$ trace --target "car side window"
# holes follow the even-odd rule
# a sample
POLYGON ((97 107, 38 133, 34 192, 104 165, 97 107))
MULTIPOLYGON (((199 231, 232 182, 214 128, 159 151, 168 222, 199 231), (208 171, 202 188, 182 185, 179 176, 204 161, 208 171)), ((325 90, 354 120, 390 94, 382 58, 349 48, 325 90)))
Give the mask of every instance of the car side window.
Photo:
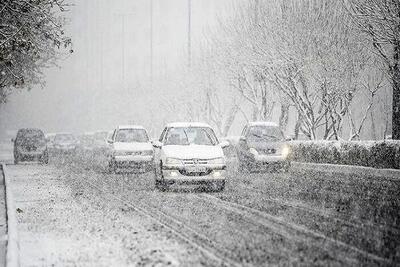
POLYGON ((159 139, 159 143, 160 141, 162 143, 166 133, 167 129, 168 128, 164 128, 163 133, 162 131, 161 135, 159 139))

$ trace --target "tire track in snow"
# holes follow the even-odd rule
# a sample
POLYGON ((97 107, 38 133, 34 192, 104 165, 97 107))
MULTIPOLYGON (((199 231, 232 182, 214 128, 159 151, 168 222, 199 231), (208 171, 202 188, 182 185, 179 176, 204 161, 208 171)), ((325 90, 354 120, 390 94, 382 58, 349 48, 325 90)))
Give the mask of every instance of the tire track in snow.
MULTIPOLYGON (((328 241, 331 245, 340 247, 344 249, 349 250, 366 258, 380 263, 389 264, 393 263, 389 259, 383 258, 374 254, 367 252, 356 247, 314 231, 306 228, 299 225, 287 222, 275 216, 244 205, 224 200, 209 194, 203 194, 196 196, 199 198, 207 201, 215 205, 217 204, 227 210, 234 212, 251 220, 256 223, 275 231, 289 239, 300 241, 304 240, 305 238, 293 237, 288 231, 288 229, 293 230, 309 238, 318 239, 328 241)), ((357 262, 353 262, 353 264, 357 264, 357 262)))
POLYGON ((211 258, 221 263, 222 266, 228 265, 229 266, 241 266, 245 263, 235 260, 235 256, 228 250, 218 245, 205 236, 197 232, 177 219, 166 214, 147 205, 134 204, 129 201, 120 198, 103 190, 88 180, 80 180, 99 192, 104 196, 107 194, 111 198, 123 204, 127 207, 133 208, 135 210, 148 217, 157 223, 168 229, 181 239, 211 258))

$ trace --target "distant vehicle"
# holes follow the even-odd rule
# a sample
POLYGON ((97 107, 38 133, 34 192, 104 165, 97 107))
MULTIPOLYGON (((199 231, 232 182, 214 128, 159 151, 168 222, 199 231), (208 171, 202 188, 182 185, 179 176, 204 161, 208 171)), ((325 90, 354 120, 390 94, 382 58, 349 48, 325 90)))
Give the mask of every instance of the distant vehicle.
POLYGON ((56 134, 54 133, 49 133, 45 134, 45 137, 47 144, 48 149, 50 150, 54 149, 54 139, 56 134))
POLYGON ((47 164, 49 160, 48 150, 44 134, 40 129, 28 128, 18 130, 17 134, 15 139, 12 139, 12 142, 14 142, 14 163, 17 164, 21 161, 32 161, 37 160, 43 163, 47 164))
POLYGON ((68 152, 72 152, 76 151, 77 148, 79 143, 77 139, 73 134, 69 133, 58 133, 55 135, 54 142, 54 148, 56 152, 63 152, 61 153, 68 152))
POLYGON ((158 141, 154 141, 153 145, 157 150, 157 154, 155 170, 155 179, 156 187, 162 190, 168 189, 172 184, 199 185, 205 185, 218 190, 223 190, 225 186, 226 174, 226 163, 223 148, 229 146, 229 143, 225 141, 220 144, 212 128, 208 125, 204 123, 197 123, 183 122, 181 123, 172 123, 167 125, 163 131, 158 141))
POLYGON ((114 131, 113 135, 107 141, 110 147, 108 151, 108 164, 110 172, 117 172, 123 170, 129 170, 137 172, 144 172, 153 170, 154 158, 154 154, 153 147, 148 137, 147 132, 142 126, 134 125, 123 125, 117 127, 114 131))
POLYGON ((250 171, 272 166, 277 167, 287 167, 288 164, 287 157, 289 153, 289 147, 285 144, 286 140, 283 133, 277 124, 272 122, 250 122, 245 126, 243 130, 237 146, 237 152, 239 164, 239 171, 250 171))

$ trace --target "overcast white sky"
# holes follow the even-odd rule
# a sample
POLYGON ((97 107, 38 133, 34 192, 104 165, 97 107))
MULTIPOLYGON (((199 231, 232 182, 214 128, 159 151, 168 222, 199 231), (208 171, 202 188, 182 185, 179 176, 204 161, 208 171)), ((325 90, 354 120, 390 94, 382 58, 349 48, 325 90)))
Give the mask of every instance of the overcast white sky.
MULTIPOLYGON (((152 106, 151 99, 167 92, 150 92, 146 85, 150 80, 150 0, 75 0, 68 17, 70 18, 68 29, 73 40, 74 53, 67 59, 59 63, 59 68, 47 69, 47 83, 44 89, 37 88, 29 92, 22 92, 13 96, 8 104, 2 107, 0 117, 1 123, 10 129, 25 127, 39 127, 48 132, 61 131, 90 131, 103 128, 109 129, 120 123, 132 121, 149 126, 149 109, 159 113, 156 106, 152 106)), ((187 61, 188 0, 153 0, 153 14, 154 80, 161 75, 170 75, 176 67, 187 61)), ((192 0, 192 38, 193 54, 196 52, 208 29, 213 28, 217 22, 219 16, 227 16, 234 0, 192 0)))

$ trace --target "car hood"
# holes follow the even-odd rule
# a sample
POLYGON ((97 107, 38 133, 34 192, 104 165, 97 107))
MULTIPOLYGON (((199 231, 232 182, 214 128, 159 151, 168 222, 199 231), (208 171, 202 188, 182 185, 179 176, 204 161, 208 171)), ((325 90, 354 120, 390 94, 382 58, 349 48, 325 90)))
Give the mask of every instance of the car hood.
POLYGON ((201 159, 210 159, 214 158, 223 157, 224 155, 221 147, 217 145, 213 146, 199 145, 192 144, 190 145, 172 145, 162 146, 162 150, 166 158, 167 157, 182 159, 194 159, 192 158, 201 159))
POLYGON ((134 142, 130 143, 122 142, 114 142, 113 144, 113 148, 114 150, 123 151, 139 151, 152 150, 153 148, 152 144, 150 142, 144 143, 134 142))
POLYGON ((282 148, 282 146, 286 143, 283 141, 276 141, 272 142, 248 142, 248 147, 254 148, 257 149, 278 149, 282 148))

